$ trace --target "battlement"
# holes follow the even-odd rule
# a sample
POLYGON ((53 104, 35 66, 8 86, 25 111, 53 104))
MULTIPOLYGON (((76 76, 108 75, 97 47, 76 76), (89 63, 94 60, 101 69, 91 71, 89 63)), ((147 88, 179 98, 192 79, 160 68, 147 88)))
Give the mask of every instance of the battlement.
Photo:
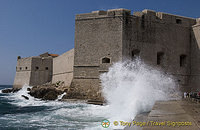
POLYGON ((121 8, 119 9, 111 9, 106 11, 102 10, 96 11, 92 11, 91 13, 79 14, 76 15, 76 20, 80 19, 84 19, 97 18, 109 17, 118 16, 131 15, 131 10, 121 8))
POLYGON ((197 19, 196 20, 196 25, 194 26, 199 26, 200 24, 200 18, 199 18, 197 19))
POLYGON ((141 12, 134 12, 133 15, 137 17, 144 17, 142 18, 147 19, 153 21, 157 21, 157 22, 159 21, 164 23, 179 24, 185 26, 191 26, 195 24, 196 22, 197 21, 193 18, 192 18, 176 15, 161 12, 157 12, 153 10, 150 10, 146 9, 141 12))
POLYGON ((140 17, 144 19, 144 20, 160 22, 164 23, 177 24, 188 27, 196 24, 196 20, 193 18, 186 17, 182 16, 175 15, 161 12, 157 12, 153 10, 146 9, 140 12, 134 12, 132 16, 131 11, 131 10, 121 8, 119 9, 111 9, 106 11, 102 10, 96 11, 92 11, 91 13, 79 14, 76 15, 76 20, 87 19, 104 18, 108 17, 125 16, 140 17))

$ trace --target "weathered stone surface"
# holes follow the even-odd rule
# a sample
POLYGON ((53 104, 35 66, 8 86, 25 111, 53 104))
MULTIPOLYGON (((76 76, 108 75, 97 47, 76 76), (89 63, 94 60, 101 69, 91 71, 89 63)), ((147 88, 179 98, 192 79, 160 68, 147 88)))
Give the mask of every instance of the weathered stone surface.
POLYGON ((31 85, 29 86, 41 85, 45 83, 50 82, 52 78, 53 64, 53 60, 54 56, 49 55, 51 54, 45 53, 38 56, 29 57, 17 59, 16 73, 14 82, 13 87, 16 88, 22 88, 24 84, 31 85))
POLYGON ((53 100, 57 99, 58 95, 60 95, 64 92, 61 90, 59 90, 55 87, 49 86, 37 86, 33 87, 30 91, 29 94, 34 97, 37 98, 45 100, 53 100))
POLYGON ((45 100, 56 100, 59 94, 55 91, 50 91, 46 93, 42 99, 45 100))
MULTIPOLYGON (((195 118, 190 115, 192 108, 188 111, 185 109, 184 111, 183 105, 180 105, 184 103, 181 101, 157 101, 148 116, 147 121, 160 122, 165 122, 165 125, 158 126, 156 125, 150 125, 143 127, 143 130, 159 130, 161 129, 168 130, 173 128, 175 130, 186 130, 190 129, 192 130, 196 130, 200 129, 196 122, 197 120, 193 119, 195 118), (169 122, 191 122, 191 125, 182 125, 178 126, 176 123, 175 126, 172 126, 172 124, 169 125, 169 122)), ((189 105, 185 104, 186 107, 189 107, 187 106, 189 105)))
POLYGON ((74 49, 72 49, 59 56, 53 59, 53 72, 52 83, 56 83, 60 81, 63 82, 64 87, 65 86, 68 86, 69 87, 73 78, 73 73, 74 57, 74 49))

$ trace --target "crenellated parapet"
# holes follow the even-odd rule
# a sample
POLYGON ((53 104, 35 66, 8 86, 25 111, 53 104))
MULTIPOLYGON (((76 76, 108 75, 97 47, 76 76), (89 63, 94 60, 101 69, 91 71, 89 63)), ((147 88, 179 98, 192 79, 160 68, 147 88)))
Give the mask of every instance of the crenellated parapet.
POLYGON ((91 13, 79 14, 76 15, 76 20, 87 19, 102 18, 110 17, 121 16, 127 16, 131 15, 131 10, 125 9, 112 9, 105 11, 101 10, 97 11, 92 11, 91 13))
POLYGON ((151 10, 146 9, 141 12, 134 12, 133 15, 137 17, 142 17, 146 19, 146 20, 158 22, 170 24, 178 24, 184 26, 189 26, 187 27, 194 25, 196 22, 197 21, 193 18, 186 17, 182 16, 175 15, 161 12, 158 12, 151 10))
POLYGON ((194 25, 196 22, 197 21, 193 18, 186 17, 182 16, 175 15, 161 12, 157 12, 153 10, 146 9, 140 12, 133 12, 133 14, 131 14, 131 10, 120 8, 122 9, 111 9, 106 11, 102 10, 96 11, 92 11, 91 13, 79 14, 76 15, 76 20, 93 19, 99 18, 118 17, 140 17, 145 19, 146 20, 152 21, 165 23, 172 24, 178 24, 183 26, 187 26, 188 27, 194 25))

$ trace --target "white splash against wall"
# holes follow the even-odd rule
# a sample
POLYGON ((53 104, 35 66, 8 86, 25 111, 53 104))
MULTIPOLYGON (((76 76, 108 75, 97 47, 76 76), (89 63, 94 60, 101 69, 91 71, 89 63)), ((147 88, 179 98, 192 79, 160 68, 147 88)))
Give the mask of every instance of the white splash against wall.
POLYGON ((101 75, 101 78, 103 90, 103 94, 108 103, 109 107, 108 111, 111 122, 112 120, 125 121, 130 121, 134 119, 136 115, 142 112, 146 112, 151 110, 154 104, 158 100, 168 100, 172 99, 172 95, 179 94, 176 83, 174 82, 173 78, 166 74, 143 63, 141 60, 137 59, 138 60, 132 61, 120 62, 116 63, 111 67, 110 67, 108 72, 101 75))

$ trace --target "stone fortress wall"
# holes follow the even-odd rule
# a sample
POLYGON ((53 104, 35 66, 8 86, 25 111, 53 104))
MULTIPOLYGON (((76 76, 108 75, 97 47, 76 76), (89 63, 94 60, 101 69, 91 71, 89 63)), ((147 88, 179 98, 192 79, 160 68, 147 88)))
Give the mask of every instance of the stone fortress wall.
POLYGON ((191 52, 190 47, 192 43, 191 38, 191 27, 196 23, 195 19, 158 12, 153 11, 149 10, 144 10, 141 12, 137 12, 132 16, 128 17, 124 22, 124 37, 123 41, 124 49, 124 55, 125 57, 129 56, 133 57, 137 53, 145 63, 149 64, 156 67, 161 68, 167 73, 176 77, 177 82, 182 86, 182 90, 189 91, 189 80, 191 66, 190 62, 191 52))
MULTIPOLYGON (((200 88, 200 52, 199 48, 200 42, 200 20, 198 19, 191 18, 180 16, 149 10, 144 10, 141 12, 134 12, 132 15, 130 10, 124 9, 112 9, 105 11, 94 11, 90 13, 76 15, 75 22, 75 48, 69 51, 56 58, 53 58, 53 72, 52 83, 56 83, 58 81, 65 81, 65 85, 70 87, 73 92, 81 98, 95 98, 101 96, 101 83, 99 79, 100 74, 107 72, 109 67, 116 62, 128 59, 133 59, 138 55, 145 63, 161 69, 166 73, 173 75, 176 79, 177 83, 179 83, 182 91, 195 91, 200 88)), ((30 82, 35 78, 30 77, 30 72, 19 73, 17 70, 16 76, 19 77, 15 82, 30 82)), ((31 64, 32 60, 28 59, 27 60, 26 64, 31 64)), ((23 63, 24 59, 19 61, 18 66, 23 63)), ((35 84, 42 83, 35 80, 35 84)))
POLYGON ((51 82, 52 78, 52 73, 53 67, 52 69, 53 62, 53 58, 52 56, 48 56, 40 55, 42 56, 38 56, 23 58, 18 58, 17 62, 16 73, 16 74, 13 86, 15 87, 13 88, 20 88, 24 85, 26 84, 31 86, 40 85, 44 84, 48 82, 51 82))
POLYGON ((60 82, 58 81, 64 82, 64 86, 68 86, 68 88, 71 84, 71 82, 73 78, 73 74, 74 58, 74 49, 72 49, 59 56, 53 59, 53 72, 52 83, 60 82))
POLYGON ((20 58, 17 60, 16 73, 15 78, 13 86, 15 88, 20 88, 25 84, 30 84, 31 74, 31 65, 32 67, 31 63, 32 65, 31 61, 32 63, 32 58, 20 58))
POLYGON ((194 36, 193 28, 196 23, 196 19, 159 12, 157 12, 150 10, 144 10, 141 12, 136 12, 132 15, 130 10, 124 9, 114 9, 106 11, 94 11, 91 13, 76 15, 75 26, 75 45, 74 68, 74 78, 72 82, 72 88, 78 88, 77 92, 84 97, 91 98, 97 96, 100 92, 99 86, 100 86, 99 76, 102 72, 106 72, 111 65, 117 61, 129 59, 133 59, 138 56, 147 64, 160 68, 166 73, 173 75, 176 79, 177 83, 179 83, 182 91, 195 91, 200 88, 200 66, 200 61, 199 48, 197 44, 198 39, 200 32, 198 29, 196 33, 198 36, 194 36), (103 62, 106 57, 108 62, 103 62))
POLYGON ((191 41, 192 39, 191 48, 191 60, 190 58, 191 64, 191 71, 190 78, 191 76, 190 80, 191 88, 195 90, 198 89, 199 92, 200 90, 199 91, 200 87, 200 59, 200 49, 199 51, 200 47, 200 19, 196 19, 197 23, 191 27, 193 28, 191 32, 191 41))

